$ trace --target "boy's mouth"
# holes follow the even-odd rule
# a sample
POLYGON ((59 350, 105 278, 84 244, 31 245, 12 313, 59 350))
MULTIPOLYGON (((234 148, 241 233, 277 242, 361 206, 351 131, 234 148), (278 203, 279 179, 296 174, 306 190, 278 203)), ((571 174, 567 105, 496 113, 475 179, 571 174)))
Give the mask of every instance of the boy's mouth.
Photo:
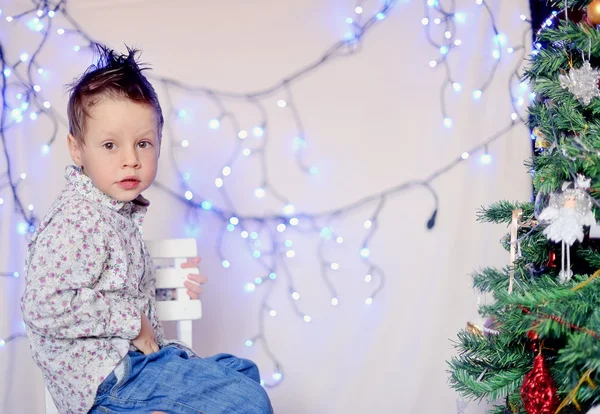
POLYGON ((121 188, 128 190, 134 189, 139 186, 140 182, 139 178, 133 177, 126 177, 126 178, 122 180, 117 183, 121 188))

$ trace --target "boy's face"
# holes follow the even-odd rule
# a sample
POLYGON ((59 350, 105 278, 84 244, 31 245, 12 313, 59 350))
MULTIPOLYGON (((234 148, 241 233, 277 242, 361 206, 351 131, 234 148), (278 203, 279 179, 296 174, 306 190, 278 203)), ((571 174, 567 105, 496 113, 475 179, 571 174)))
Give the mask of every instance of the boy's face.
POLYGON ((81 145, 71 134, 68 138, 69 149, 74 162, 83 168, 84 172, 98 189, 117 200, 125 202, 131 201, 151 185, 156 176, 160 147, 155 110, 150 106, 141 104, 125 99, 113 99, 109 97, 104 97, 89 110, 90 117, 86 118, 85 137, 85 146, 81 145))

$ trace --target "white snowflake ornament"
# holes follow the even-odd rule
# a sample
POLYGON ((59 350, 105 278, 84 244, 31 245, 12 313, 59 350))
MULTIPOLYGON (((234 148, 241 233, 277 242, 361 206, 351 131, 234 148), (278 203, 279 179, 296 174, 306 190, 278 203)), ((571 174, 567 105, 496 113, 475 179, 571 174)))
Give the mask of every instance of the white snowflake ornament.
POLYGON ((567 75, 559 75, 560 84, 562 88, 567 89, 582 103, 585 105, 589 105, 594 97, 600 97, 600 90, 598 86, 598 82, 600 75, 600 70, 593 68, 588 60, 586 60, 579 69, 571 68, 567 75))

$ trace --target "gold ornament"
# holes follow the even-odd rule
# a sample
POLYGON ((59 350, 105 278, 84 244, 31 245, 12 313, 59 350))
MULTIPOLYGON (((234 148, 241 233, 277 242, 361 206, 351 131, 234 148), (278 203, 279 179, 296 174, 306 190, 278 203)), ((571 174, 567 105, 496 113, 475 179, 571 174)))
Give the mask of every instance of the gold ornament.
POLYGON ((587 7, 587 15, 588 19, 593 25, 597 25, 600 24, 600 0, 593 0, 587 7))
POLYGON ((551 144, 547 139, 547 138, 543 132, 538 128, 540 127, 535 127, 532 133, 536 138, 535 143, 535 147, 538 148, 543 148, 545 149, 550 148, 551 144))
POLYGON ((483 336, 483 330, 477 325, 471 322, 467 322, 466 330, 472 335, 475 336, 483 336))

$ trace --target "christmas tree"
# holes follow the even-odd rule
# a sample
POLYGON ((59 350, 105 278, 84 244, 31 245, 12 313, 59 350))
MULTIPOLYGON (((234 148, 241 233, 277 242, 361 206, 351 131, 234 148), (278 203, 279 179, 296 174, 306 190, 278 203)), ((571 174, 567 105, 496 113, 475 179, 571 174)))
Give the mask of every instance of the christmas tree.
POLYGON ((504 269, 487 268, 474 275, 474 288, 493 297, 493 303, 479 306, 480 315, 488 320, 484 327, 469 323, 454 342, 458 353, 449 363, 450 383, 463 397, 473 400, 486 399, 496 404, 490 413, 522 413, 533 414, 587 412, 600 403, 600 240, 595 222, 600 220, 600 30, 600 0, 571 0, 550 2, 556 10, 536 33, 535 46, 525 76, 536 96, 529 110, 529 122, 535 144, 534 156, 526 164, 533 178, 534 196, 530 202, 499 202, 481 210, 479 221, 506 224, 510 229, 502 244, 510 253, 511 265, 504 269))

